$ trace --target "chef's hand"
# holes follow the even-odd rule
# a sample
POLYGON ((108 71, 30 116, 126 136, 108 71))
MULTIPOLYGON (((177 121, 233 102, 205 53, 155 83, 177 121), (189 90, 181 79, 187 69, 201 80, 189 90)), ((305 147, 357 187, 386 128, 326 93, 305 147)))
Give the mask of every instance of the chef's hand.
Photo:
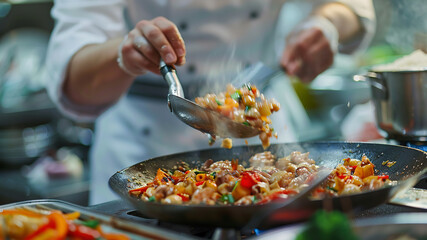
POLYGON ((163 17, 158 17, 151 20, 143 20, 137 23, 134 29, 132 29, 124 39, 119 48, 119 53, 118 62, 120 67, 126 72, 131 75, 140 75, 148 71, 159 74, 159 63, 161 58, 168 64, 184 65, 185 61, 185 57, 186 51, 184 42, 175 24, 163 17))
POLYGON ((303 82, 308 83, 312 81, 315 77, 332 65, 335 53, 338 47, 339 34, 337 28, 333 25, 331 21, 324 17, 315 15, 307 19, 296 27, 288 36, 286 40, 286 47, 282 56, 281 63, 282 67, 284 67, 289 75, 296 76, 303 82))

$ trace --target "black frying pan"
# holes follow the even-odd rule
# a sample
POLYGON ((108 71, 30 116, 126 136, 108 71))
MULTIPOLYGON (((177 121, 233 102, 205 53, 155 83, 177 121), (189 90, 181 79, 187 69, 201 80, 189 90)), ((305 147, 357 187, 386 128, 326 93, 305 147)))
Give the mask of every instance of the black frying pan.
MULTIPOLYGON (((333 168, 341 163, 343 159, 348 157, 361 159, 364 154, 376 165, 377 173, 389 174, 391 180, 399 181, 397 185, 350 195, 331 198, 322 201, 318 200, 296 201, 270 215, 256 227, 267 228, 286 223, 307 219, 317 208, 331 208, 355 212, 376 206, 386 202, 394 196, 398 191, 414 185, 427 170, 427 153, 416 149, 400 146, 382 144, 335 142, 314 142, 310 143, 272 144, 268 150, 278 157, 288 156, 292 151, 310 152, 310 158, 314 159, 318 165, 333 168), (382 162, 388 160, 397 162, 391 167, 383 166, 382 162)), ((251 156, 264 150, 260 145, 235 147, 229 149, 217 148, 176 154, 154 158, 134 165, 118 172, 109 179, 109 186, 124 199, 130 202, 143 215, 165 221, 183 224, 230 228, 242 228, 250 222, 260 222, 249 220, 259 216, 265 216, 266 205, 240 206, 216 206, 194 205, 169 205, 143 201, 130 196, 128 191, 139 186, 131 183, 136 178, 142 182, 148 183, 153 180, 158 168, 172 169, 178 162, 185 161, 192 167, 200 167, 209 157, 215 161, 237 158, 241 164, 249 166, 248 161, 251 156)))

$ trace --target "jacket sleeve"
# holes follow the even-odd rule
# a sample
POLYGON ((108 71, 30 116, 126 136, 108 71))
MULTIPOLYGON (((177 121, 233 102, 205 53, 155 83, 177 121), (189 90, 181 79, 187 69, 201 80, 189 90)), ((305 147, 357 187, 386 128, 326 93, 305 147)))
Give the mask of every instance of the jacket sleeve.
POLYGON ((110 106, 85 106, 76 104, 69 100, 64 94, 63 89, 63 85, 70 60, 77 51, 86 45, 91 44, 102 43, 111 38, 123 36, 127 31, 124 19, 124 13, 125 5, 124 0, 56 0, 52 9, 51 14, 55 21, 55 26, 50 39, 47 54, 46 63, 46 67, 48 74, 48 78, 46 82, 46 88, 51 99, 57 106, 62 113, 74 120, 83 122, 92 121, 110 106))
POLYGON ((350 0, 338 0, 347 6, 352 9, 355 14, 357 15, 364 30, 360 34, 350 41, 345 43, 341 43, 339 46, 339 51, 343 53, 355 53, 366 50, 369 46, 375 34, 376 28, 376 21, 375 12, 372 0, 356 0, 358 1, 350 0))

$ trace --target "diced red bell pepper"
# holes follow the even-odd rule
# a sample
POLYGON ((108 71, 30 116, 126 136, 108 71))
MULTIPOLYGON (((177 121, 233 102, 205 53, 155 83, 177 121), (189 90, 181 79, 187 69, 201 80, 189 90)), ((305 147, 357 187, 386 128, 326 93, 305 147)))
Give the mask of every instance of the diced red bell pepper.
POLYGON ((138 192, 143 193, 147 192, 146 191, 150 186, 151 185, 148 185, 138 188, 130 190, 129 189, 129 193, 138 192))
POLYGON ((179 193, 176 195, 180 196, 183 202, 186 202, 190 200, 189 196, 185 194, 179 193))
POLYGON ((345 179, 347 176, 348 175, 340 174, 336 176, 341 179, 345 179))
POLYGON ((240 183, 242 187, 249 188, 256 184, 260 181, 260 178, 256 172, 251 172, 247 171, 242 174, 241 181, 240 183))
POLYGON ((382 175, 378 176, 378 179, 381 180, 385 181, 385 180, 389 179, 389 175, 382 175))

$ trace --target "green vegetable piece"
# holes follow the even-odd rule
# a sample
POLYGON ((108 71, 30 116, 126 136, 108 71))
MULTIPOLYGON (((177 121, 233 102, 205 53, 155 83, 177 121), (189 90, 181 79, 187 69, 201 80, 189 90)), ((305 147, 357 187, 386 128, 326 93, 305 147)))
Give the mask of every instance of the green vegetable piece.
POLYGON ((81 223, 83 225, 94 229, 99 225, 99 221, 95 220, 87 220, 89 221, 85 221, 81 223))
POLYGON ((241 95, 239 91, 237 91, 230 95, 231 98, 237 101, 239 101, 241 99, 241 95))
POLYGON ((147 200, 150 202, 154 202, 156 200, 154 196, 152 196, 147 200))
POLYGON ((216 177, 216 172, 213 172, 209 175, 213 176, 214 180, 216 177))
POLYGON ((252 91, 251 84, 249 83, 244 84, 244 86, 250 91, 252 91))
POLYGON ((319 210, 310 219, 307 225, 304 230, 297 235, 296 240, 305 240, 312 239, 325 240, 329 239, 346 240, 354 240, 358 239, 352 230, 350 223, 346 215, 340 212, 336 211, 331 212, 327 212, 323 210, 319 210))
POLYGON ((232 203, 236 202, 234 200, 234 197, 230 194, 228 194, 228 202, 232 204, 232 203))
POLYGON ((337 192, 339 191, 331 187, 327 186, 326 188, 332 191, 337 192))
POLYGON ((246 121, 242 123, 245 124, 243 125, 250 126, 250 124, 246 121))
POLYGON ((222 195, 220 199, 218 199, 222 202, 228 202, 228 195, 222 195))
POLYGON ((198 174, 205 174, 208 172, 204 171, 195 171, 193 172, 197 175, 198 174))
POLYGON ((219 101, 219 100, 215 98, 216 103, 220 106, 224 105, 219 101))
POLYGON ((245 112, 248 112, 251 108, 251 106, 245 106, 245 112))

